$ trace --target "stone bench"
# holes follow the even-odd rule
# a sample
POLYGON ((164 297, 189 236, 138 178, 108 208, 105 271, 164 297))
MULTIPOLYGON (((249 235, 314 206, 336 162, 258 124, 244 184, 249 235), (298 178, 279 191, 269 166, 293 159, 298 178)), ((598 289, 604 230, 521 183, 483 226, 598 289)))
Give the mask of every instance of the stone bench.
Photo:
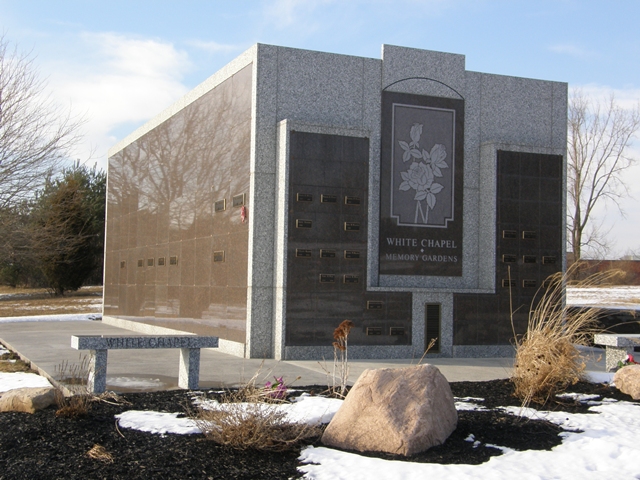
POLYGON ((624 362, 628 354, 633 354, 635 347, 640 347, 640 334, 596 334, 594 337, 594 344, 605 346, 605 365, 607 371, 613 371, 617 366, 619 361, 624 362))
POLYGON ((73 335, 71 339, 71 347, 78 350, 91 350, 91 355, 87 389, 93 393, 103 393, 106 389, 107 359, 107 352, 111 349, 147 349, 176 348, 180 349, 179 372, 178 384, 180 388, 189 389, 197 389, 199 385, 200 348, 218 348, 218 337, 206 337, 193 335, 177 336, 170 335, 162 336, 109 336, 73 335))

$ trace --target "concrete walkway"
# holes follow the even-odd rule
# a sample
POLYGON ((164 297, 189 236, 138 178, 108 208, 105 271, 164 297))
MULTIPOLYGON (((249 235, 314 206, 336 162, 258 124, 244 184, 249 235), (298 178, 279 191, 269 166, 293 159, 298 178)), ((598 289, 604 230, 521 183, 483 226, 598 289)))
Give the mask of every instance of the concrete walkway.
MULTIPOLYGON (((71 348, 70 339, 72 335, 141 335, 138 333, 104 324, 100 321, 2 322, 0 318, 0 342, 30 362, 35 370, 51 379, 58 378, 66 366, 67 371, 88 359, 88 351, 78 351, 71 348)), ((203 349, 201 353, 200 374, 200 388, 234 387, 245 383, 258 374, 257 384, 261 385, 275 376, 282 376, 289 385, 329 385, 330 380, 325 370, 332 368, 332 359, 327 359, 327 363, 315 361, 288 361, 245 359, 222 353, 214 349, 203 349)), ((177 349, 164 350, 111 350, 108 354, 107 389, 119 392, 170 389, 177 388, 179 353, 177 349)), ((510 377, 513 360, 505 358, 485 358, 477 359, 455 358, 431 358, 422 363, 430 363, 437 366, 449 381, 483 381, 510 377)), ((364 370, 370 368, 396 368, 417 364, 417 359, 400 360, 351 360, 349 382, 353 383, 364 370)), ((604 360, 595 363, 595 356, 588 355, 588 370, 604 373, 604 360)))

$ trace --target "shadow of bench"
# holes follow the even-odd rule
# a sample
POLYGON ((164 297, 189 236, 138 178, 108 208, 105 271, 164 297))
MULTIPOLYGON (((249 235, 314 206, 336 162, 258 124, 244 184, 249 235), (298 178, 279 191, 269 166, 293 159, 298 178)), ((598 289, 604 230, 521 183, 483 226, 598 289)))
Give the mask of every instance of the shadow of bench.
POLYGON ((173 335, 153 336, 131 336, 105 335, 101 336, 81 335, 72 335, 71 340, 71 347, 77 350, 90 350, 91 356, 89 368, 88 389, 91 393, 103 393, 106 389, 107 365, 107 356, 108 350, 119 349, 164 349, 171 348, 180 349, 178 384, 180 388, 189 389, 197 389, 199 385, 200 348, 218 348, 218 337, 208 337, 191 335, 177 336, 173 335))

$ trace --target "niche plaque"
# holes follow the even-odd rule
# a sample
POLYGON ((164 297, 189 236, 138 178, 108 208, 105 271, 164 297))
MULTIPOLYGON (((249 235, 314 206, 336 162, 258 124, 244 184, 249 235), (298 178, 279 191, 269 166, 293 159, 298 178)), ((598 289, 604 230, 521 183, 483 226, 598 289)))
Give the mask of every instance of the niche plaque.
POLYGON ((244 193, 237 195, 233 196, 232 201, 232 203, 233 207, 237 207, 245 205, 245 194, 244 193))
POLYGON ((296 219, 296 228, 301 228, 308 229, 312 228, 312 220, 302 219, 296 219))
POLYGON ((312 254, 311 250, 309 249, 296 249, 296 257, 301 258, 311 258, 312 254))
POLYGON ((367 310, 382 310, 384 305, 385 304, 381 301, 367 301, 367 310))
POLYGON ((359 231, 360 229, 360 224, 356 222, 344 222, 344 230, 347 231, 359 231))
POLYGON ((505 239, 517 239, 517 231, 513 230, 503 230, 502 233, 502 237, 505 239))
POLYGON ((222 199, 215 202, 214 207, 214 211, 217 212, 225 211, 226 209, 226 199, 222 199))
POLYGON ((513 263, 517 262, 517 256, 513 254, 504 254, 502 257, 502 262, 505 263, 513 263))
POLYGON ((319 282, 322 283, 335 283, 335 275, 333 274, 320 274, 319 277, 319 282))
POLYGON ((312 202, 313 200, 313 196, 312 194, 304 193, 297 193, 297 202, 312 202))
POLYGON ((360 257, 360 251, 350 250, 345 250, 344 253, 344 258, 347 259, 359 259, 360 257))
POLYGON ((165 261, 166 261, 165 257, 159 257, 157 261, 157 265, 160 266, 165 266, 165 261))
POLYGON ((225 260, 225 251, 214 251, 213 254, 213 261, 216 262, 224 262, 225 260))
POLYGON ((556 264, 556 257, 554 256, 543 256, 542 261, 543 264, 547 265, 551 265, 556 264))
POLYGON ((533 264, 537 263, 537 257, 534 255, 524 255, 523 258, 523 263, 528 264, 533 264))
POLYGON ((522 234, 522 238, 526 240, 535 240, 537 237, 537 233, 534 231, 523 231, 522 234))
POLYGON ((361 201, 360 197, 350 196, 345 196, 344 201, 345 205, 356 206, 361 204, 361 201))
POLYGON ((330 195, 322 194, 321 197, 321 203, 329 203, 336 204, 337 202, 337 196, 335 195, 330 195))
POLYGON ((178 263, 178 257, 176 256, 170 256, 169 263, 169 265, 177 265, 178 263))
POLYGON ((336 251, 334 250, 321 249, 320 252, 320 257, 323 258, 335 258, 336 256, 336 251))
POLYGON ((359 276, 355 275, 344 275, 343 278, 343 283, 346 284, 355 284, 359 283, 359 276))

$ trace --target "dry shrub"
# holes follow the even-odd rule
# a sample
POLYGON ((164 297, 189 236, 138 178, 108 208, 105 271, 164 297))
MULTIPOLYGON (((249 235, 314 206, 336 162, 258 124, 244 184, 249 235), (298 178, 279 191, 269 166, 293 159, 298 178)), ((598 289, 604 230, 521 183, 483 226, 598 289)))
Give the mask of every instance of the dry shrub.
POLYGON ((284 451, 295 448, 300 443, 320 436, 322 432, 322 426, 294 422, 290 421, 282 410, 277 409, 275 404, 258 403, 232 403, 224 404, 224 408, 207 410, 200 409, 197 416, 194 420, 207 439, 212 440, 219 444, 241 450, 251 449, 267 451, 284 451))
POLYGON ((350 320, 344 320, 334 331, 333 337, 335 341, 333 342, 334 354, 334 360, 332 378, 333 384, 330 390, 334 394, 344 397, 346 392, 349 373, 348 354, 348 338, 350 331, 354 325, 350 320), (338 380, 339 385, 336 385, 336 377, 338 380))
POLYGON ((63 392, 59 389, 56 389, 55 394, 58 408, 55 413, 57 417, 72 418, 80 418, 85 416, 89 413, 93 399, 92 395, 79 393, 69 396, 65 396, 63 392))
POLYGON ((104 463, 113 463, 114 459, 112 454, 107 451, 104 447, 96 443, 86 454, 91 458, 100 461, 104 463))
POLYGON ((515 387, 515 394, 522 402, 525 407, 532 402, 544 404, 551 398, 579 380, 586 366, 576 345, 588 345, 593 338, 593 334, 599 332, 598 323, 602 311, 596 308, 576 309, 566 305, 566 286, 582 287, 603 286, 620 275, 620 271, 611 271, 594 274, 582 280, 570 280, 581 265, 573 264, 564 275, 561 271, 545 280, 545 288, 540 290, 534 301, 535 307, 530 311, 527 332, 521 337, 515 339, 516 351, 514 373, 511 379, 515 387))
POLYGON ((87 390, 88 378, 90 373, 89 368, 89 358, 85 355, 80 355, 80 364, 71 364, 67 361, 63 362, 55 368, 55 376, 57 381, 62 384, 69 394, 65 395, 62 387, 56 389, 56 402, 58 409, 56 412, 56 416, 67 418, 78 418, 86 416, 90 409, 94 396, 87 390))

